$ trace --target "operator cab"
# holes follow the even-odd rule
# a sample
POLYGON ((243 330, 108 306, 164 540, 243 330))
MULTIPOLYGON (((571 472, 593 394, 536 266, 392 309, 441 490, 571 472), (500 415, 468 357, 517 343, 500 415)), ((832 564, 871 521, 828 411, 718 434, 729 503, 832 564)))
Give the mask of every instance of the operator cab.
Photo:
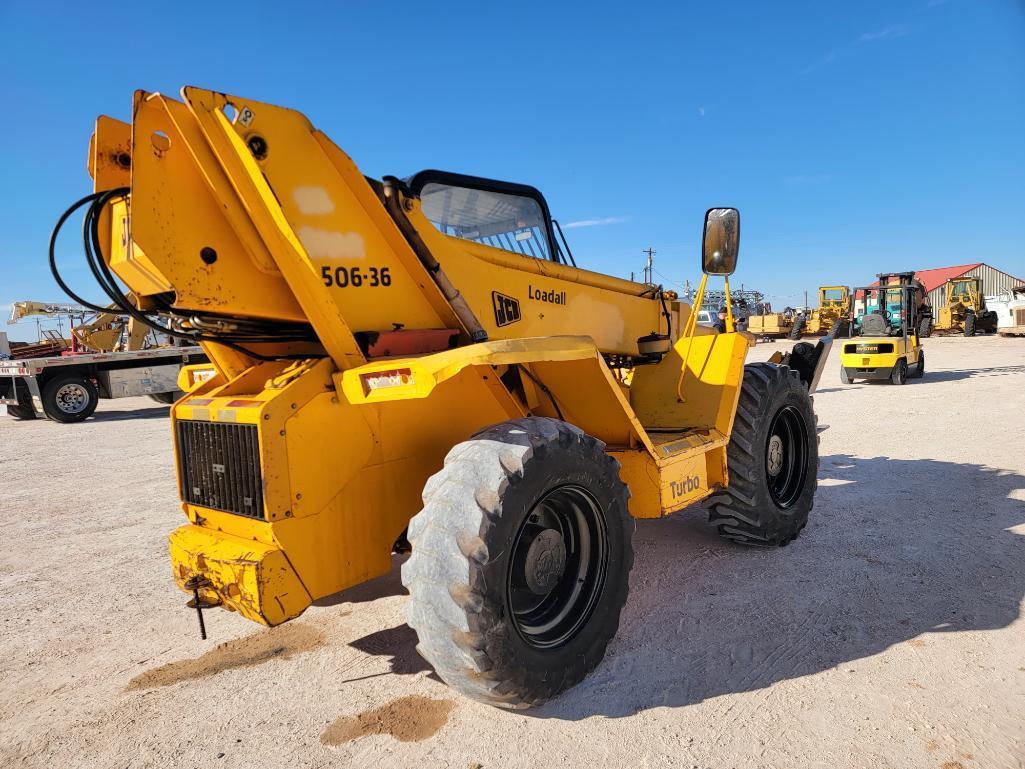
POLYGON ((558 222, 552 218, 547 204, 541 192, 532 186, 436 170, 424 170, 403 181, 412 195, 420 198, 424 215, 443 234, 472 241, 522 255, 576 267, 575 261, 558 222))

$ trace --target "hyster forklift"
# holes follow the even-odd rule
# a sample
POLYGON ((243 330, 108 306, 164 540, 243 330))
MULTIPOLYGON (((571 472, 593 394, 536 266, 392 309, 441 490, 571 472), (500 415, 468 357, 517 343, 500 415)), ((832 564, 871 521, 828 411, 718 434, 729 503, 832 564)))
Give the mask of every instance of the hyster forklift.
POLYGON ((920 343, 918 328, 928 318, 923 289, 915 280, 912 273, 880 274, 878 285, 853 289, 851 296, 851 321, 848 325, 847 338, 842 339, 840 380, 847 385, 856 379, 889 381, 901 386, 910 378, 922 378, 925 372, 925 354, 920 343))
MULTIPOLYGON (((659 286, 624 280, 579 268, 542 194, 534 187, 432 170, 400 178, 368 179, 335 144, 296 111, 199 88, 184 88, 181 101, 153 93, 136 93, 131 124, 99 117, 88 163, 97 191, 75 204, 86 209, 86 254, 111 299, 129 315, 203 346, 217 373, 209 378, 187 368, 179 379, 185 394, 171 409, 181 506, 189 522, 169 535, 173 577, 203 621, 205 611, 219 606, 271 627, 301 615, 312 602, 390 571, 393 551, 412 551, 400 569, 419 652, 446 682, 468 696, 502 707, 531 707, 578 683, 599 663, 618 625, 633 559, 634 518, 659 518, 702 501, 721 536, 744 545, 782 546, 799 535, 813 506, 819 454, 812 398, 829 346, 802 344, 773 363, 744 364, 752 336, 700 327, 690 306, 659 286), (129 303, 115 278, 126 283, 138 300, 129 303)), ((708 275, 729 276, 735 270, 740 229, 737 210, 716 207, 705 214, 702 279, 693 307, 700 307, 708 275)))

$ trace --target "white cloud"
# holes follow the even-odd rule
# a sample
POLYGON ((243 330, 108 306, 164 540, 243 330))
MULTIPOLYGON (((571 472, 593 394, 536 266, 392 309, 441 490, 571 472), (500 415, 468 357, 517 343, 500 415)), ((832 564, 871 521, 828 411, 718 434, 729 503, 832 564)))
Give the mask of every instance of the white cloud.
POLYGON ((628 217, 618 216, 574 221, 561 225, 563 229, 570 229, 586 227, 601 226, 622 223, 628 221, 628 217))
POLYGON ((858 43, 865 43, 906 36, 910 33, 907 28, 901 25, 895 25, 864 33, 858 39, 858 43))
POLYGON ((703 106, 698 106, 697 109, 697 113, 699 117, 705 117, 707 111, 705 107, 703 106))

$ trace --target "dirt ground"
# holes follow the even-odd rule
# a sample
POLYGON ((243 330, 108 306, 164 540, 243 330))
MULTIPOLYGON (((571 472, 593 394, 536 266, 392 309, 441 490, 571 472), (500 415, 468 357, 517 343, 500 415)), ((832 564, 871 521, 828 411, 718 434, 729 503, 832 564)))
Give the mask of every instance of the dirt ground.
MULTIPOLYGON (((831 360, 815 402, 823 432, 818 496, 809 526, 793 545, 772 551, 749 550, 718 540, 699 509, 638 525, 630 596, 619 633, 603 663, 583 684, 536 711, 504 712, 464 699, 442 685, 414 651, 414 633, 405 625, 398 565, 385 577, 322 602, 291 623, 269 632, 223 611, 207 613, 211 642, 199 640, 195 617, 170 580, 164 536, 183 521, 177 503, 166 409, 142 399, 105 402, 90 422, 72 426, 0 418, 0 619, 0 767, 527 767, 550 766, 820 767, 995 769, 1025 766, 1025 471, 1025 339, 933 338, 926 341, 929 373, 903 386, 838 383, 838 359, 831 360)), ((763 343, 750 356, 763 361, 776 346, 763 343)))

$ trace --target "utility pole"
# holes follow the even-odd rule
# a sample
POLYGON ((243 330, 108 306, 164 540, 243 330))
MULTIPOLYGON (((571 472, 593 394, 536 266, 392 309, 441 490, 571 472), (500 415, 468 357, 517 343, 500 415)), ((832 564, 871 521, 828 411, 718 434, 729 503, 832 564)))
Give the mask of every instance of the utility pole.
POLYGON ((647 249, 641 251, 647 254, 647 263, 644 269, 644 283, 651 284, 649 283, 654 283, 653 278, 653 257, 656 253, 655 249, 650 247, 647 249))

